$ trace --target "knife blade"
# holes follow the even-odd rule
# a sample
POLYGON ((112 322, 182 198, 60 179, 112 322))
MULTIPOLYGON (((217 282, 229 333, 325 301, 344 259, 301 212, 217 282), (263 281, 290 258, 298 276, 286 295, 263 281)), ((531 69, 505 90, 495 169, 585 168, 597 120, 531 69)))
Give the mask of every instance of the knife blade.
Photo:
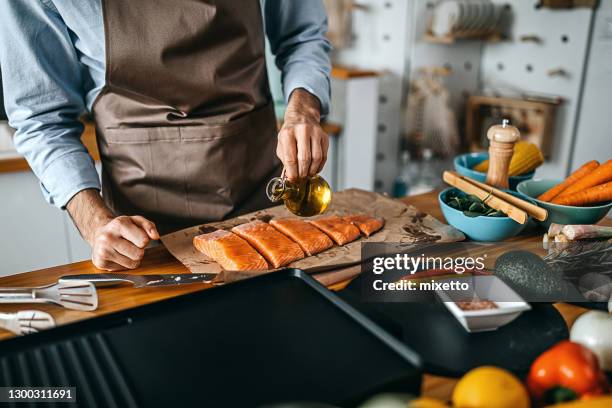
POLYGON ((102 273, 100 274, 89 274, 69 275, 60 277, 59 282, 65 282, 75 280, 84 280, 93 283, 96 287, 113 286, 124 284, 132 284, 134 288, 166 286, 179 285, 197 283, 212 283, 217 276, 216 274, 196 274, 198 273, 177 274, 134 275, 122 273, 102 273))

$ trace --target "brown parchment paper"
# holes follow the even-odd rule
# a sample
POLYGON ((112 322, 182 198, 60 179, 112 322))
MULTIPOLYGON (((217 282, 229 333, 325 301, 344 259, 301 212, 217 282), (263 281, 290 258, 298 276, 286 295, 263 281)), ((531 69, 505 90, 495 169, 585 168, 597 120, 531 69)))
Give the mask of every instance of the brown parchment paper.
MULTIPOLYGON (((451 226, 442 223, 431 216, 419 211, 414 207, 376 193, 355 189, 350 189, 334 193, 332 202, 324 215, 345 215, 359 213, 364 213, 385 218, 385 225, 383 229, 368 238, 363 237, 344 246, 335 246, 319 254, 291 263, 289 267, 299 268, 309 273, 318 273, 361 263, 361 242, 388 242, 405 244, 431 242, 453 242, 465 239, 463 234, 451 226)), ((162 236, 161 241, 169 251, 193 273, 222 273, 222 269, 218 264, 195 249, 192 244, 193 237, 213 229, 226 229, 258 219, 268 221, 273 218, 294 216, 283 205, 251 213, 232 219, 195 226, 162 236)), ((221 275, 220 280, 231 281, 240 279, 242 273, 233 272, 221 275)))

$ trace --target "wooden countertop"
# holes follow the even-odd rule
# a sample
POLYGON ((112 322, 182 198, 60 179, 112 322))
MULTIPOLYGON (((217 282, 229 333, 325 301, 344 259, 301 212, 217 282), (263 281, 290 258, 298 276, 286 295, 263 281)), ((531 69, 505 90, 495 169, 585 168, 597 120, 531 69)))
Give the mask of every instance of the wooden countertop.
MULTIPOLYGON (((126 286, 99 289, 99 296, 100 300, 99 309, 94 312, 87 312, 69 311, 53 305, 36 305, 36 309, 44 310, 52 314, 59 325, 64 324, 138 306, 183 294, 209 288, 208 284, 193 284, 184 286, 137 289, 126 286)), ((0 286, 4 287, 17 286, 38 286, 56 282, 60 276, 71 274, 96 273, 101 272, 94 267, 90 261, 76 263, 0 278, 0 286)), ((141 266, 133 273, 140 274, 152 274, 189 273, 187 269, 173 257, 169 253, 164 247, 160 246, 148 250, 141 266)), ((456 379, 428 375, 424 375, 423 395, 444 399, 449 399, 456 379)), ((407 203, 411 204, 439 219, 444 220, 437 203, 437 192, 434 192, 402 199, 407 203)), ((570 327, 575 319, 588 309, 565 304, 557 304, 556 306, 570 327)), ((0 312, 9 312, 23 309, 23 305, 0 305, 0 312)), ((520 237, 514 239, 520 241, 541 240, 541 235, 535 235, 528 237, 520 237)), ((12 337, 10 333, 4 331, 0 333, 0 340, 12 337)))

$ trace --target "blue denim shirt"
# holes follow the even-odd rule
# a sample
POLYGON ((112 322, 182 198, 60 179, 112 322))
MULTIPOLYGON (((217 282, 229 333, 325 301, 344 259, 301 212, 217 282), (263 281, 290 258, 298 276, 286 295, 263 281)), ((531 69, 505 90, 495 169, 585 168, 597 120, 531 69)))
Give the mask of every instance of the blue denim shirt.
MULTIPOLYGON (((39 179, 46 199, 62 209, 78 191, 89 188, 100 189, 100 182, 92 160, 80 140, 83 127, 78 118, 90 108, 105 83, 105 43, 101 0, 0 0, 0 66, 4 91, 5 106, 11 126, 15 128, 14 142, 18 152, 24 156, 39 179)), ((261 0, 266 33, 278 66, 282 74, 283 90, 286 98, 295 88, 304 88, 319 98, 324 114, 328 112, 330 95, 329 76, 330 72, 329 43, 325 37, 328 22, 322 0, 261 0)))

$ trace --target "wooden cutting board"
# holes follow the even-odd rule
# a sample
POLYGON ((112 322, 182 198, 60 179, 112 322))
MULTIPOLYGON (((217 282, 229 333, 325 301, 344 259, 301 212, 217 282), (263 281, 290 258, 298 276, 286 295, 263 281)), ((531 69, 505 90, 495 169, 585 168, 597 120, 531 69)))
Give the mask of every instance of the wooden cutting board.
MULTIPOLYGON (((332 202, 324 215, 343 215, 365 213, 385 219, 385 228, 368 238, 364 237, 344 246, 336 246, 319 254, 305 258, 287 266, 294 268, 298 268, 310 273, 320 272, 361 263, 361 244, 365 242, 388 242, 404 244, 430 242, 453 242, 463 240, 465 236, 453 227, 442 223, 431 216, 421 212, 412 206, 376 193, 355 189, 350 189, 335 193, 332 202)), ((166 248, 193 273, 222 273, 222 269, 216 262, 196 250, 192 243, 193 238, 204 231, 209 232, 211 228, 228 230, 232 227, 258 219, 268 221, 273 218, 296 217, 283 206, 278 206, 223 221, 199 225, 165 235, 161 239, 166 248)))

